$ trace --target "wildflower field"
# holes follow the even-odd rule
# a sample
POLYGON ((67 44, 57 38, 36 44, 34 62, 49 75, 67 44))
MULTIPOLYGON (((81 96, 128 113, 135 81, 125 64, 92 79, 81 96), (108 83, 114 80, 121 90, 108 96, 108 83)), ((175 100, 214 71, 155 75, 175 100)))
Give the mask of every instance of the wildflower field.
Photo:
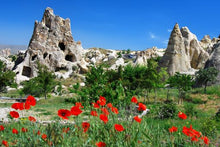
POLYGON ((144 146, 219 146, 220 141, 219 128, 219 121, 215 116, 205 112, 198 112, 197 114, 189 113, 185 108, 177 108, 171 104, 167 104, 156 108, 155 104, 146 105, 135 97, 130 98, 130 105, 126 107, 115 106, 104 97, 100 96, 98 100, 93 102, 88 106, 83 106, 81 102, 77 102, 71 106, 69 105, 65 108, 57 108, 55 121, 48 124, 43 124, 37 119, 38 115, 23 112, 33 111, 31 110, 40 105, 33 96, 28 96, 25 103, 15 103, 11 105, 12 110, 9 115, 12 120, 8 123, 0 123, 0 139, 2 146, 83 146, 95 146, 99 147, 110 146, 144 146), (165 108, 169 105, 168 109, 165 108))

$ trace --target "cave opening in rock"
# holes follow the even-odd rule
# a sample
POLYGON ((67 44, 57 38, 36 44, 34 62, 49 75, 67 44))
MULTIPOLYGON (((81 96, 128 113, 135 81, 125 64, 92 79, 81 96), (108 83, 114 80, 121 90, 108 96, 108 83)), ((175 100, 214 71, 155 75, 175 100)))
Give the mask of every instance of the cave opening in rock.
POLYGON ((34 61, 36 59, 37 55, 33 55, 35 56, 32 56, 32 61, 34 61))
POLYGON ((59 44, 59 48, 63 51, 65 51, 65 46, 63 42, 60 42, 59 44))
POLYGON ((65 72, 69 70, 65 67, 56 67, 55 70, 55 72, 62 71, 64 72, 65 70, 65 72))
POLYGON ((75 62, 76 60, 75 56, 73 55, 69 55, 69 54, 65 56, 65 60, 72 62, 75 62))
POLYGON ((31 68, 27 66, 23 66, 22 75, 27 77, 31 77, 31 68))
POLYGON ((44 53, 43 56, 44 59, 47 57, 48 53, 44 53))

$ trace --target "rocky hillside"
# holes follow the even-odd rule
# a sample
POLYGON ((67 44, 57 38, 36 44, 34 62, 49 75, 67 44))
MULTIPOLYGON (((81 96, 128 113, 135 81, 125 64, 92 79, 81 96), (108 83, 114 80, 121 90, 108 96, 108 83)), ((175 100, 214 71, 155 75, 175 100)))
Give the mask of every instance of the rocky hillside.
POLYGON ((207 36, 205 36, 201 41, 198 41, 197 36, 192 33, 191 33, 187 27, 183 27, 180 29, 178 24, 175 24, 175 25, 171 33, 166 51, 160 62, 160 66, 165 67, 167 67, 167 70, 170 75, 174 75, 177 72, 192 74, 197 70, 201 68, 204 68, 205 64, 209 57, 209 53, 211 53, 214 44, 218 43, 219 38, 215 38, 212 40, 207 36))

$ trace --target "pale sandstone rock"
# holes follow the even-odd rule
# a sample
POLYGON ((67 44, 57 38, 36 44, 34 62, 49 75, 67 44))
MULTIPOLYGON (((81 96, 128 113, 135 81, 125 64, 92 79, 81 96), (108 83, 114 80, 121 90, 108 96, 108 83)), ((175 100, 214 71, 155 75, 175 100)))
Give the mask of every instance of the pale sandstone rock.
POLYGON ((73 71, 73 67, 79 65, 85 68, 82 70, 88 70, 83 64, 85 63, 82 57, 83 50, 81 42, 75 42, 73 39, 70 27, 70 19, 64 19, 58 16, 54 15, 53 11, 50 7, 45 10, 41 23, 36 21, 33 34, 28 47, 28 50, 26 51, 24 61, 19 64, 14 71, 17 73, 16 80, 18 83, 29 78, 37 76, 37 62, 46 65, 50 70, 54 72, 59 76, 64 78, 68 78, 72 73, 78 71, 73 71))
POLYGON ((186 72, 191 68, 189 58, 187 55, 185 48, 184 39, 177 23, 174 27, 169 39, 168 46, 163 57, 162 58, 159 63, 161 67, 167 67, 167 70, 170 75, 173 75, 177 72, 186 72))
POLYGON ((214 45, 212 54, 211 55, 205 65, 205 68, 214 67, 219 71, 217 78, 216 82, 215 80, 214 83, 215 84, 220 84, 220 43, 218 43, 214 45))

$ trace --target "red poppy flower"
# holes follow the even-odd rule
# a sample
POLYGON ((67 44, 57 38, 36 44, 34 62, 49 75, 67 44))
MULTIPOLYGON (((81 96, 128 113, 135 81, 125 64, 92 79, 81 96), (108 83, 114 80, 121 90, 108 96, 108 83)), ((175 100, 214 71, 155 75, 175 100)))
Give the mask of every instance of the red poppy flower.
POLYGON ((12 108, 16 110, 18 110, 19 106, 18 107, 19 103, 14 103, 11 105, 11 109, 12 108))
POLYGON ((3 131, 5 129, 3 125, 0 125, 0 131, 3 131))
POLYGON ((94 108, 99 108, 100 106, 96 103, 92 103, 94 108))
POLYGON ((71 114, 77 116, 82 113, 82 110, 77 106, 73 106, 71 109, 71 114))
POLYGON ((62 132, 63 131, 65 133, 66 133, 70 130, 69 127, 67 128, 63 128, 62 132))
POLYGON ((136 121, 139 123, 141 123, 142 119, 137 116, 135 116, 134 119, 136 121))
POLYGON ((137 104, 139 105, 138 109, 139 111, 143 111, 146 110, 147 107, 145 107, 147 106, 142 103, 137 104))
POLYGON ((82 124, 83 132, 87 132, 90 126, 91 125, 87 122, 83 122, 82 124))
POLYGON ((108 117, 106 115, 102 114, 100 114, 100 119, 106 124, 108 121, 108 117))
POLYGON ((48 139, 47 138, 47 135, 45 134, 44 134, 40 137, 44 140, 48 139))
POLYGON ((36 100, 33 96, 29 95, 26 100, 26 103, 30 104, 31 106, 35 106, 36 104, 36 100))
POLYGON ((170 128, 169 127, 169 132, 172 133, 177 131, 179 129, 177 127, 173 126, 170 128))
POLYGON ((13 135, 14 134, 18 134, 18 130, 14 128, 12 130, 13 135))
POLYGON ((198 142, 198 138, 195 136, 194 135, 191 139, 191 141, 193 141, 198 142))
POLYGON ((194 137, 199 138, 201 135, 201 133, 192 128, 192 125, 190 125, 190 128, 186 128, 188 127, 184 126, 182 132, 186 135, 190 137, 194 137))
POLYGON ((61 109, 59 110, 58 111, 58 116, 62 118, 63 119, 68 119, 69 116, 71 116, 71 112, 69 110, 65 109, 61 109))
POLYGON ((41 133, 38 129, 37 135, 39 135, 40 137, 41 133))
POLYGON ((116 107, 112 107, 111 109, 113 113, 118 114, 119 113, 117 108, 116 107))
POLYGON ((98 105, 104 106, 106 104, 106 100, 105 97, 101 96, 100 95, 98 102, 97 100, 97 104, 100 104, 98 105))
POLYGON ((22 132, 24 132, 24 133, 28 131, 27 128, 22 127, 22 132))
POLYGON ((204 143, 208 145, 209 143, 209 139, 205 136, 200 138, 203 139, 204 143))
POLYGON ((112 108, 113 107, 111 103, 108 103, 107 106, 108 108, 112 108))
POLYGON ((28 117, 29 121, 34 122, 36 122, 36 119, 34 117, 30 116, 28 117))
POLYGON ((136 97, 132 97, 131 101, 132 103, 136 103, 137 105, 138 102, 136 97))
POLYGON ((114 125, 115 129, 116 130, 120 132, 124 130, 123 126, 119 124, 116 124, 114 125))
POLYGON ((19 113, 15 111, 10 111, 10 113, 11 117, 15 118, 19 118, 19 113))
POLYGON ((75 105, 76 106, 78 106, 80 108, 84 108, 80 102, 76 102, 75 105))
POLYGON ((178 117, 184 120, 185 119, 187 119, 187 115, 182 112, 179 112, 178 115, 178 117))
POLYGON ((2 140, 2 145, 3 145, 7 147, 9 146, 7 141, 6 140, 2 140))
POLYGON ((100 147, 106 147, 106 144, 103 142, 99 142, 95 144, 97 145, 95 146, 100 147))
POLYGON ((31 107, 32 106, 28 103, 24 103, 24 108, 25 110, 29 110, 31 107))
POLYGON ((101 110, 107 117, 109 114, 109 113, 107 109, 108 108, 101 108, 101 110))
POLYGON ((91 111, 90 115, 91 114, 93 116, 98 116, 98 115, 96 111, 91 111))

